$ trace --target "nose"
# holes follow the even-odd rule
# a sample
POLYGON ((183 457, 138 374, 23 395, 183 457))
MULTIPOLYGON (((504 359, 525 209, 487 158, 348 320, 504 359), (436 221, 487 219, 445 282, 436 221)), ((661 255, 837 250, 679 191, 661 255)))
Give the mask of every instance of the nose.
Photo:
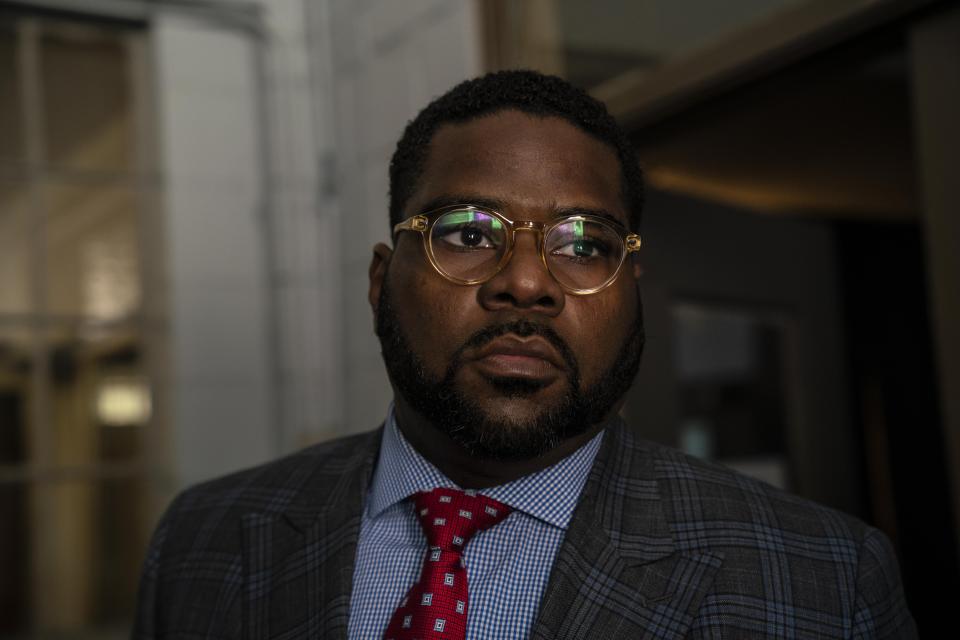
POLYGON ((549 316, 556 316, 563 309, 565 298, 564 290, 548 271, 540 256, 539 244, 541 237, 539 229, 519 227, 514 233, 514 245, 512 255, 507 263, 496 275, 481 286, 479 293, 481 304, 487 309, 493 311, 497 310, 520 309, 540 312, 549 316))

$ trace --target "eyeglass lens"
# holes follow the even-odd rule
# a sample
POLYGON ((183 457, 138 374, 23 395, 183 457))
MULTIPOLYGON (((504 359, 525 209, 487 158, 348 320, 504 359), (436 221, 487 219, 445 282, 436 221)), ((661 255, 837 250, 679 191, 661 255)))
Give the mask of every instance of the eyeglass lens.
MULTIPOLYGON (((505 223, 494 215, 477 210, 455 210, 443 214, 433 225, 430 240, 430 247, 437 266, 448 276, 463 281, 482 281, 495 273, 508 249, 508 233, 505 223)), ((570 289, 584 291, 604 285, 616 272, 622 260, 624 248, 620 234, 610 226, 594 221, 573 219, 553 226, 544 239, 544 253, 549 270, 562 285, 570 289)))

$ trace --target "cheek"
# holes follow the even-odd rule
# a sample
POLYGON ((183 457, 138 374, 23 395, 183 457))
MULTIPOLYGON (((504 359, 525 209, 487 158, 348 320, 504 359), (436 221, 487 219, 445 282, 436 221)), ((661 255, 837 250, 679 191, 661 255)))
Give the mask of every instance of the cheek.
POLYGON ((426 273, 418 269, 398 269, 395 278, 391 278, 391 291, 399 320, 404 329, 407 340, 411 346, 431 369, 438 369, 441 364, 445 367, 450 355, 461 346, 470 332, 468 318, 471 305, 476 306, 476 287, 462 287, 448 283, 432 272, 426 273))
POLYGON ((637 301, 636 294, 633 290, 609 291, 613 295, 596 294, 602 296, 592 301, 589 296, 576 301, 575 309, 568 298, 567 310, 572 311, 576 310, 576 322, 568 327, 571 343, 578 358, 585 384, 591 382, 615 360, 632 328, 637 310, 637 301))

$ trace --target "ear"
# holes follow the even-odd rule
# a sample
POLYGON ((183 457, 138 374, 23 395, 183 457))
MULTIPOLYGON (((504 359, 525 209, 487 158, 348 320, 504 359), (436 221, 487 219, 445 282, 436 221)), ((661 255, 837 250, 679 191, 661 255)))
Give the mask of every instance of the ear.
POLYGON ((632 275, 635 280, 639 281, 644 272, 644 270, 640 262, 639 258, 631 256, 631 267, 632 275))
POLYGON ((393 252, 385 243, 377 243, 373 249, 373 254, 369 268, 369 279, 368 300, 375 317, 377 312, 381 293, 388 266, 393 252))

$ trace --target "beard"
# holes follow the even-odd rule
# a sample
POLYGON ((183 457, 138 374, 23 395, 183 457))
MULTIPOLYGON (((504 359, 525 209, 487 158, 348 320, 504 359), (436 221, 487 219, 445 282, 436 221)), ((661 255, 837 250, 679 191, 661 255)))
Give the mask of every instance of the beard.
MULTIPOLYGON (((413 351, 400 326, 386 277, 376 313, 375 325, 388 375, 395 389, 416 412, 474 457, 492 460, 525 460, 539 456, 557 447, 562 441, 585 433, 605 418, 630 387, 639 368, 645 337, 639 299, 636 317, 614 360, 588 389, 582 390, 578 362, 566 342, 549 326, 524 319, 485 327, 470 336, 454 354, 442 378, 430 377, 420 358, 413 351), (521 422, 492 414, 459 390, 455 382, 456 374, 464 364, 463 353, 468 349, 481 347, 492 340, 508 333, 523 337, 537 335, 550 342, 566 364, 566 391, 560 399, 543 408, 534 418, 521 422)), ((504 397, 530 397, 545 386, 540 380, 509 378, 486 378, 492 387, 504 397)))

